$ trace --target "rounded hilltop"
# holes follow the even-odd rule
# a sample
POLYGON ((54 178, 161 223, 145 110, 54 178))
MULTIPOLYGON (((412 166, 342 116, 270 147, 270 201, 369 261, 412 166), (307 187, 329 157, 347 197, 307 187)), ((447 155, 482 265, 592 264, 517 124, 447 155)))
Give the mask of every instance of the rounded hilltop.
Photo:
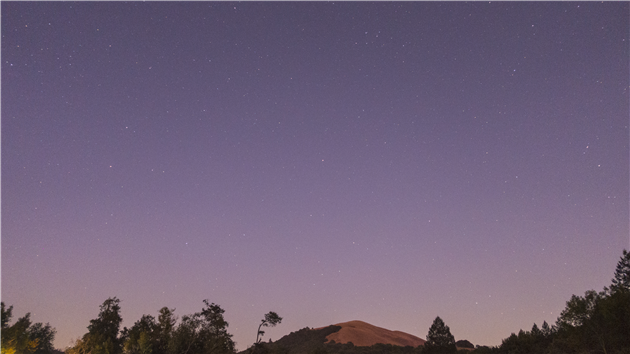
POLYGON ((385 344, 390 344, 400 346, 409 346, 416 347, 420 345, 424 345, 425 340, 413 335, 399 331, 392 331, 384 328, 378 327, 362 321, 356 320, 340 323, 333 325, 341 327, 340 330, 327 336, 327 344, 333 341, 337 343, 347 343, 351 342, 356 346, 371 346, 378 343, 385 344))

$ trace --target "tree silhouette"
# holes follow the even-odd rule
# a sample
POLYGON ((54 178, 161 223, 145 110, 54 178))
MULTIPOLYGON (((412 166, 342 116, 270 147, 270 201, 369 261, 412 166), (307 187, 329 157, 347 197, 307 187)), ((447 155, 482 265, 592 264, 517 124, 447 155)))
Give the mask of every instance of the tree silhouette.
POLYGON ((281 323, 282 319, 277 313, 273 312, 266 313, 258 328, 256 342, 255 341, 256 344, 260 343, 265 332, 260 329, 263 327, 274 327, 278 324, 281 323))
POLYGON ((177 322, 177 318, 174 314, 175 309, 170 309, 167 307, 163 307, 159 312, 156 331, 157 331, 157 344, 154 350, 154 354, 164 354, 168 353, 168 347, 172 337, 176 322, 177 322))
POLYGON ((120 354, 122 351, 122 341, 118 335, 122 318, 120 314, 120 299, 113 297, 104 301, 100 308, 98 318, 91 320, 88 329, 88 333, 83 337, 88 350, 91 354, 120 354))
POLYGON ((261 341, 263 336, 265 332, 260 329, 263 327, 273 327, 282 322, 282 318, 276 313, 272 311, 266 314, 265 314, 258 328, 256 340, 254 344, 251 349, 252 349, 250 354, 253 354, 261 349, 262 345, 261 341))
POLYGON ((427 339, 423 349, 422 353, 435 354, 439 354, 456 353, 457 351, 456 345, 454 337, 451 333, 449 328, 439 316, 437 316, 434 321, 428 332, 427 339))
POLYGON ((125 354, 152 354, 157 346, 157 325, 153 316, 147 315, 143 315, 140 320, 135 323, 130 329, 125 328, 123 331, 124 342, 123 347, 125 354))
MULTIPOLYGON (((205 307, 200 312, 189 315, 182 316, 180 325, 173 331, 169 345, 169 352, 176 354, 218 354, 233 353, 235 344, 232 339, 232 335, 227 332, 228 323, 223 316, 224 310, 217 304, 204 300, 205 307)), ((164 321, 166 327, 172 317, 170 314, 166 314, 164 321)))
POLYGON ((465 348, 474 349, 475 347, 470 341, 466 340, 460 340, 456 342, 456 346, 460 348, 465 348))
POLYGON ((627 250, 623 250, 623 254, 620 261, 618 263, 616 268, 614 277, 612 280, 611 291, 613 292, 621 290, 626 291, 630 291, 630 254, 627 250))
POLYGON ((48 324, 37 323, 32 324, 30 318, 30 312, 18 319, 11 327, 9 323, 12 317, 12 311, 13 307, 5 308, 4 302, 1 303, 2 311, 1 338, 1 354, 45 354, 52 353, 54 349, 52 343, 54 339, 56 331, 48 324))

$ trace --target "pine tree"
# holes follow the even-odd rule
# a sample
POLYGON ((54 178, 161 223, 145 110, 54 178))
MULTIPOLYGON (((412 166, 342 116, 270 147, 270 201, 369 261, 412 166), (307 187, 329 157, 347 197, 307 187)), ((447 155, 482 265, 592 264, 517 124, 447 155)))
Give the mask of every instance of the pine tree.
POLYGON ((616 268, 614 277, 612 280, 611 291, 613 292, 621 290, 630 291, 630 254, 627 250, 623 250, 623 255, 618 263, 616 268))
POLYGON ((428 332, 427 339, 422 352, 424 354, 443 354, 456 353, 457 351, 456 345, 454 337, 451 333, 449 328, 438 315, 434 321, 428 332))

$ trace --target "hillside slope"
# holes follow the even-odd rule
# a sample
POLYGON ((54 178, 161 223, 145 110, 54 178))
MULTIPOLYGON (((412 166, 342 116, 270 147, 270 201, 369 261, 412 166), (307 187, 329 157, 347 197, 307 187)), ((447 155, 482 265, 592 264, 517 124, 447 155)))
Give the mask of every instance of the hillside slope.
MULTIPOLYGON (((307 327, 286 335, 274 342, 260 343, 255 354, 418 354, 420 346, 426 342, 422 339, 400 331, 393 331, 378 327, 362 321, 351 321, 329 326, 311 329, 307 327)), ((251 354, 250 348, 238 354, 251 354)))
POLYGON ((407 346, 416 347, 424 344, 425 340, 407 333, 399 331, 392 331, 384 328, 378 327, 362 321, 356 320, 333 325, 341 327, 339 331, 329 334, 326 338, 328 343, 334 342, 339 343, 347 343, 351 342, 356 346, 371 346, 375 344, 388 344, 400 346, 407 346))

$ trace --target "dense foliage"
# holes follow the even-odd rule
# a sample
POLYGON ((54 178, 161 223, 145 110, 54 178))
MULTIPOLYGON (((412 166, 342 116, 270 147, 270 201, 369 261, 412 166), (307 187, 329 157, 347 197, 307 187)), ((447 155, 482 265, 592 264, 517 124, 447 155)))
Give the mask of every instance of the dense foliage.
POLYGON ((30 312, 18 319, 13 325, 9 325, 12 317, 13 306, 6 308, 3 301, 1 304, 1 354, 52 354, 54 351, 53 342, 56 332, 49 324, 36 323, 32 324, 30 318, 30 312))
POLYGON ((232 335, 227 332, 228 325, 223 316, 224 310, 219 306, 204 299, 205 305, 200 312, 183 316, 178 324, 173 310, 165 307, 160 310, 157 320, 152 315, 143 315, 131 328, 118 331, 121 322, 119 300, 115 297, 106 300, 101 306, 101 310, 97 319, 91 320, 87 333, 70 348, 66 350, 66 354, 231 354, 235 352, 232 335))
POLYGON ((342 328, 338 326, 331 326, 318 330, 310 329, 307 327, 295 332, 292 332, 275 342, 264 343, 264 342, 259 343, 259 347, 257 349, 257 354, 283 353, 324 353, 324 344, 328 335, 338 331, 342 328))
POLYGON ((470 341, 466 340, 459 340, 456 342, 456 346, 459 348, 465 348, 474 349, 475 347, 470 341))
POLYGON ((501 345, 495 348, 481 347, 476 349, 474 353, 521 354, 561 354, 601 353, 606 354, 630 354, 630 254, 625 249, 621 258, 617 265, 610 287, 598 292, 591 290, 585 292, 584 296, 573 295, 558 318, 555 326, 549 326, 545 321, 540 330, 535 323, 531 331, 521 331, 503 340, 501 345))

